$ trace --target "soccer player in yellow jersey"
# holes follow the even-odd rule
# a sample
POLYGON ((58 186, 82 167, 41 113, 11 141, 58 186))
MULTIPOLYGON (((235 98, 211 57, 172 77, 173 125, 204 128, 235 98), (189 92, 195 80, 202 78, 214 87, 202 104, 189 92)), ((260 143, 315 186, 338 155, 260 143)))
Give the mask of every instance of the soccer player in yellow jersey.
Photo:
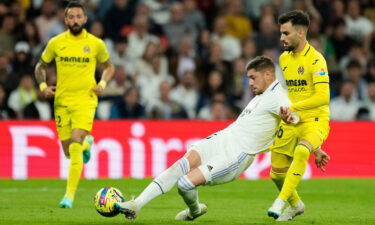
MULTIPOLYGON (((327 137, 329 132, 329 101, 330 97, 328 69, 324 57, 307 42, 306 37, 309 25, 309 18, 307 14, 301 11, 292 11, 280 16, 278 20, 280 27, 281 37, 280 39, 285 49, 279 60, 288 91, 288 96, 292 103, 290 110, 297 113, 300 118, 300 122, 296 125, 288 124, 281 122, 275 136, 275 141, 271 148, 271 167, 270 176, 280 191, 278 196, 268 211, 268 215, 280 221, 290 220, 294 217, 303 213, 305 209, 304 204, 297 194, 296 189, 305 171, 310 154, 320 147, 327 137), (283 207, 287 202, 291 205, 283 211, 283 207)), ((328 162, 329 158, 328 154, 323 154, 323 162, 328 162)), ((324 165, 321 165, 322 169, 324 170, 324 165)))
POLYGON ((65 23, 68 28, 64 33, 58 35, 50 40, 41 56, 41 59, 36 66, 35 72, 36 78, 40 85, 39 87, 46 97, 50 97, 54 96, 54 107, 55 119, 59 138, 61 141, 65 155, 70 161, 66 192, 59 205, 63 208, 71 208, 73 204, 74 196, 77 189, 83 166, 83 162, 87 162, 90 158, 90 154, 89 150, 93 141, 93 137, 88 135, 91 131, 95 112, 98 102, 97 96, 101 94, 107 83, 112 77, 114 70, 113 66, 110 61, 104 42, 86 31, 83 27, 87 20, 83 6, 77 2, 70 2, 65 11, 65 23), (46 68, 54 59, 57 69, 57 82, 56 86, 47 86, 46 75, 46 68), (94 75, 97 61, 103 64, 104 70, 99 83, 97 85, 94 75))

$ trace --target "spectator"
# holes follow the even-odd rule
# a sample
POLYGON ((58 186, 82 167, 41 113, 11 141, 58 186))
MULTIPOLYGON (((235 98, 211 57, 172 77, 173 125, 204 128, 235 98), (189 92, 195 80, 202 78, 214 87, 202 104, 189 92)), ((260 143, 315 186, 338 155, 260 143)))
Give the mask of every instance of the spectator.
POLYGON ((170 72, 174 77, 178 82, 186 71, 195 71, 196 67, 195 54, 193 47, 189 39, 187 38, 181 38, 177 54, 173 54, 170 58, 171 59, 170 64, 170 72))
POLYGON ((141 104, 139 100, 140 100, 139 92, 137 88, 133 86, 134 87, 131 87, 126 90, 122 100, 118 102, 117 102, 112 106, 110 119, 142 119, 146 118, 146 116, 145 107, 141 104))
POLYGON ((38 61, 41 53, 43 49, 43 45, 40 40, 39 31, 34 21, 32 20, 27 20, 23 25, 20 37, 17 39, 27 42, 27 43, 30 47, 30 53, 32 57, 32 61, 33 65, 38 61))
POLYGON ((111 59, 114 65, 123 67, 124 70, 129 74, 134 75, 136 71, 135 70, 134 60, 128 55, 128 41, 127 36, 120 36, 116 41, 114 50, 111 56, 111 59))
POLYGON ((367 84, 363 76, 362 72, 362 68, 359 62, 355 60, 351 60, 347 66, 347 68, 348 78, 353 81, 354 89, 353 98, 357 100, 362 100, 360 101, 367 99, 367 84))
POLYGON ((134 18, 133 22, 133 26, 134 30, 128 35, 128 48, 127 53, 131 59, 135 60, 139 58, 144 54, 146 47, 148 43, 152 42, 156 44, 159 44, 159 39, 155 36, 149 33, 149 27, 148 20, 147 18, 140 15, 139 15, 134 18))
POLYGON ((375 121, 375 81, 372 81, 368 83, 368 94, 369 98, 366 100, 364 106, 368 109, 369 113, 369 119, 372 119, 370 120, 375 121))
POLYGON ((134 81, 129 77, 126 71, 123 66, 116 65, 113 77, 108 83, 107 88, 103 90, 102 95, 102 97, 116 99, 119 97, 121 98, 124 94, 125 90, 129 88, 134 85, 134 81))
POLYGON ((155 23, 155 22, 151 17, 150 13, 150 9, 146 4, 142 3, 141 3, 137 5, 135 17, 140 16, 146 18, 147 18, 149 27, 149 32, 154 35, 158 36, 162 36, 163 34, 162 26, 159 24, 155 23))
POLYGON ((227 21, 225 17, 224 16, 220 16, 216 18, 214 25, 214 30, 212 34, 212 41, 217 43, 221 46, 222 52, 222 59, 227 61, 231 61, 241 56, 241 45, 239 40, 231 36, 227 35, 226 30, 227 32, 227 21))
POLYGON ((171 98, 175 100, 178 103, 183 106, 183 107, 186 111, 190 119, 194 119, 196 116, 196 112, 199 94, 198 91, 197 83, 195 73, 192 71, 186 71, 183 76, 182 75, 181 81, 176 87, 172 89, 171 94, 171 98))
POLYGON ((0 120, 15 119, 16 117, 16 115, 14 111, 8 106, 7 101, 7 94, 4 86, 0 83, 0 120))
POLYGON ((202 12, 197 8, 197 4, 196 0, 183 0, 184 11, 185 13, 184 18, 187 22, 192 24, 194 26, 200 31, 206 29, 206 24, 204 16, 202 12))
POLYGON ((172 51, 177 51, 180 40, 184 37, 189 39, 191 44, 196 43, 196 42, 198 35, 198 31, 195 26, 191 25, 191 24, 184 20, 184 11, 183 6, 181 3, 175 2, 171 7, 170 11, 171 17, 170 22, 164 25, 164 32, 167 37, 172 51))
POLYGON ((174 100, 170 98, 170 95, 171 85, 170 81, 162 81, 160 84, 160 91, 159 98, 151 104, 149 111, 149 118, 152 119, 184 119, 188 118, 188 116, 184 108, 178 103, 174 100))
POLYGON ((270 16, 262 16, 260 22, 260 27, 259 25, 260 30, 259 32, 255 34, 254 40, 257 47, 257 55, 258 55, 262 54, 263 50, 268 49, 279 49, 278 27, 276 23, 274 18, 270 16))
POLYGON ((331 38, 330 38, 332 42, 334 49, 336 62, 339 62, 342 58, 344 56, 348 54, 348 50, 349 50, 348 46, 351 46, 352 43, 354 43, 354 40, 347 35, 346 34, 346 28, 345 21, 342 19, 337 19, 337 20, 333 22, 333 34, 331 38))
POLYGON ((241 0, 230 0, 232 1, 227 1, 227 6, 225 6, 227 10, 226 17, 228 24, 227 34, 228 34, 242 41, 246 38, 252 35, 252 24, 249 18, 247 18, 244 14, 244 8, 243 4, 241 0))
POLYGON ((31 60, 30 51, 30 47, 27 42, 21 41, 15 45, 14 53, 15 51, 15 56, 12 65, 12 79, 15 79, 18 83, 19 81, 21 76, 25 74, 31 74, 35 71, 33 71, 33 65, 31 60))
POLYGON ((40 15, 35 19, 35 23, 39 30, 39 36, 42 43, 46 44, 48 40, 48 32, 52 27, 55 24, 59 22, 59 21, 56 15, 56 8, 55 1, 51 0, 46 0, 42 2, 41 11, 41 15, 40 15))
POLYGON ((9 55, 12 53, 14 46, 15 42, 15 38, 14 31, 16 25, 16 21, 15 17, 11 14, 7 14, 3 17, 2 21, 2 25, 0 31, 0 49, 2 54, 6 54, 9 55))
POLYGON ((47 121, 52 119, 53 118, 52 113, 52 107, 50 103, 46 99, 43 95, 43 93, 39 90, 37 90, 37 100, 33 101, 26 105, 23 111, 23 118, 26 119, 32 119, 43 120, 47 121))
POLYGON ((130 25, 134 15, 134 8, 130 0, 114 0, 112 6, 107 13, 104 20, 106 29, 106 34, 112 41, 117 39, 120 33, 120 30, 126 25, 130 25))
POLYGON ((347 29, 346 30, 348 35, 356 40, 361 42, 368 36, 373 32, 373 25, 370 20, 360 14, 360 4, 358 0, 351 0, 348 2, 347 9, 348 14, 345 18, 346 24, 347 29))
POLYGON ((354 121, 356 118, 357 113, 360 107, 359 101, 355 100, 354 95, 353 97, 355 88, 353 81, 347 80, 342 83, 339 96, 336 97, 331 100, 330 105, 330 116, 331 120, 342 121, 354 121))
POLYGON ((170 19, 170 6, 171 8, 170 2, 172 1, 168 0, 143 0, 142 3, 146 5, 151 11, 151 17, 154 22, 155 20, 155 23, 162 26, 168 23, 170 19))
POLYGON ((8 102, 9 107, 12 108, 16 113, 18 119, 22 118, 22 112, 25 107, 30 103, 36 100, 37 98, 37 94, 36 89, 34 86, 34 81, 31 75, 25 75, 21 77, 20 83, 18 88, 11 92, 8 102))

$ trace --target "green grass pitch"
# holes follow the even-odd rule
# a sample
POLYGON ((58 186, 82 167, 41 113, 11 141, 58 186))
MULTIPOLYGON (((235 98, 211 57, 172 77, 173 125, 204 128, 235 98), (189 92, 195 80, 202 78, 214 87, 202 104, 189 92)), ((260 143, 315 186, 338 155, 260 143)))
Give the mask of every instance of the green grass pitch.
MULTIPOLYGON (((185 207, 175 188, 168 193, 155 199, 143 208, 135 221, 125 220, 122 214, 112 218, 102 217, 95 211, 92 200, 96 192, 104 186, 112 186, 120 189, 128 200, 132 195, 138 195, 151 180, 122 179, 124 180, 82 180, 76 196, 76 200, 72 209, 58 209, 58 203, 64 193, 65 181, 61 180, 27 180, 23 181, 5 180, 0 180, 0 225, 39 225, 46 224, 50 225, 59 224, 74 225, 107 224, 115 225, 122 224, 142 225, 188 224, 206 224, 210 225, 225 224, 233 225, 238 224, 281 224, 266 216, 266 212, 278 193, 271 180, 263 180, 251 181, 242 179, 223 185, 199 188, 200 200, 208 205, 208 213, 195 221, 189 222, 174 221, 174 216, 185 207)), ((375 179, 316 179, 314 180, 305 180, 300 184, 299 191, 307 207, 305 214, 296 218, 291 222, 285 222, 291 224, 318 224, 331 225, 362 224, 375 224, 375 179)))

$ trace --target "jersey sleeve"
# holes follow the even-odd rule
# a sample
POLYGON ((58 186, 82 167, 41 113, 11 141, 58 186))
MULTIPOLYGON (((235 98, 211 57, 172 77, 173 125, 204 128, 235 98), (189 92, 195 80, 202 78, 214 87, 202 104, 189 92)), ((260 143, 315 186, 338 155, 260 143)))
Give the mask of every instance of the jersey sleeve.
POLYGON ((283 90, 279 90, 278 93, 275 93, 274 97, 268 101, 269 108, 269 112, 277 116, 279 116, 280 112, 280 107, 283 106, 288 107, 292 104, 291 103, 287 95, 286 91, 282 89, 283 90))
POLYGON ((315 90, 311 97, 299 102, 294 103, 291 107, 291 111, 299 111, 313 109, 325 105, 329 104, 330 93, 329 86, 329 78, 328 74, 327 65, 325 60, 322 56, 312 61, 313 64, 311 68, 312 78, 315 90))
POLYGON ((55 43, 54 39, 53 39, 48 42, 46 47, 41 56, 41 59, 43 62, 48 64, 49 63, 54 59, 56 54, 55 53, 55 43))
POLYGON ((106 47, 104 42, 101 40, 99 40, 98 47, 98 53, 96 57, 97 59, 100 63, 104 63, 104 62, 108 61, 109 57, 109 55, 106 47))

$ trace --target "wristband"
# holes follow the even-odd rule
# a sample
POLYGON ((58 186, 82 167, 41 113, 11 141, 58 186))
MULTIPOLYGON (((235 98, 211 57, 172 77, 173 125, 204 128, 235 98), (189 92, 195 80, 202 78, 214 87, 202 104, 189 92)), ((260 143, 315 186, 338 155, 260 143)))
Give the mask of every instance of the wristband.
POLYGON ((106 88, 107 84, 108 83, 104 80, 102 80, 97 84, 100 86, 104 89, 106 88))
POLYGON ((48 86, 46 82, 43 82, 39 84, 39 89, 43 92, 48 86))

